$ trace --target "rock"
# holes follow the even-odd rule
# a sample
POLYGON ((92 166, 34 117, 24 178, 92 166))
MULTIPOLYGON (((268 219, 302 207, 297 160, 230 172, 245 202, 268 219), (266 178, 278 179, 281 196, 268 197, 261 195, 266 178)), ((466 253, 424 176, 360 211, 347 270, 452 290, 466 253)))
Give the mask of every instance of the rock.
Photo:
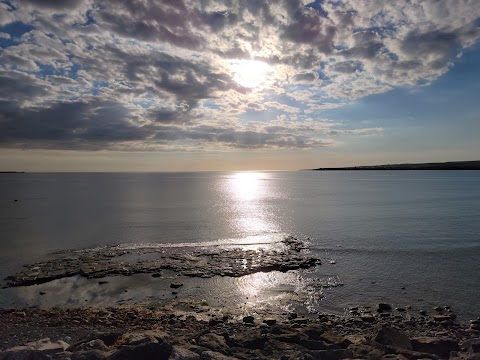
POLYGON ((308 318, 297 318, 292 320, 291 319, 292 323, 297 324, 306 324, 310 321, 309 320, 308 318))
POLYGON ((263 322, 269 326, 271 326, 275 325, 277 321, 275 320, 277 319, 271 318, 265 318, 263 322))
POLYGON ((427 316, 427 311, 425 310, 421 310, 420 309, 419 314, 423 316, 427 316))
POLYGON ((45 354, 53 354, 64 351, 69 348, 69 344, 61 340, 55 342, 51 342, 49 338, 44 338, 37 341, 27 343, 22 346, 18 346, 7 350, 7 352, 14 352, 26 350, 32 350, 39 351, 45 354))
POLYGON ((108 358, 110 360, 134 360, 138 359, 147 360, 168 360, 171 354, 172 350, 172 346, 169 344, 162 341, 155 340, 142 343, 138 345, 129 345, 121 347, 108 358))
POLYGON ((243 317, 243 322, 246 323, 253 323, 254 321, 254 317, 249 315, 250 316, 247 316, 243 317))
POLYGON ((388 354, 386 355, 385 355, 380 359, 385 360, 407 360, 409 359, 400 354, 388 354))
POLYGON ((110 350, 109 349, 102 340, 97 339, 86 342, 80 344, 75 347, 75 352, 80 351, 98 350, 100 351, 107 352, 110 350))
POLYGON ((170 354, 169 360, 200 360, 200 355, 194 352, 182 347, 178 346, 173 346, 171 356, 170 354))
POLYGON ((423 337, 418 337, 411 340, 412 344, 413 350, 421 352, 429 353, 434 354, 442 358, 448 358, 451 351, 459 351, 460 349, 458 342, 454 340, 450 339, 443 338, 423 337))
POLYGON ((362 314, 360 317, 361 320, 368 323, 372 323, 376 321, 375 317, 369 314, 362 314))
POLYGON ((170 284, 170 288, 178 288, 183 286, 184 284, 180 282, 173 282, 170 284))
POLYGON ((52 358, 51 356, 37 350, 29 350, 23 349, 25 350, 11 351, 7 351, 3 353, 0 353, 0 359, 5 360, 51 360, 52 358))
POLYGON ((374 341, 382 345, 411 350, 413 349, 412 344, 408 336, 404 332, 392 327, 386 326, 382 326, 376 333, 373 338, 374 341))
POLYGON ((438 312, 442 312, 444 309, 441 307, 438 306, 433 309, 438 312))
POLYGON ((121 337, 119 337, 115 343, 116 346, 121 345, 136 345, 148 343, 156 343, 154 342, 164 343, 166 338, 166 334, 162 332, 153 330, 147 330, 149 331, 132 332, 123 334, 121 337))
POLYGON ((224 337, 216 334, 214 333, 206 333, 208 334, 201 335, 197 340, 197 344, 200 346, 216 351, 224 352, 225 351, 229 348, 226 342, 224 337))
POLYGON ((405 312, 406 311, 405 308, 399 307, 395 308, 396 311, 401 312, 405 312))
POLYGON ((308 336, 308 338, 313 340, 317 340, 321 339, 321 335, 324 334, 325 331, 323 327, 318 325, 312 325, 314 324, 310 325, 304 329, 304 333, 308 336))
POLYGON ((392 310, 392 306, 389 304, 383 303, 379 303, 377 308, 377 312, 388 312, 392 310))
POLYGON ((227 356, 217 352, 209 351, 204 351, 201 355, 201 360, 239 360, 238 358, 234 357, 227 356))
POLYGON ((162 276, 161 273, 153 273, 151 276, 154 278, 158 278, 162 276))
POLYGON ((324 341, 329 344, 334 345, 340 348, 346 349, 348 346, 352 344, 352 342, 348 339, 347 338, 332 332, 324 332, 324 333, 320 335, 320 339, 324 341))
POLYGON ((112 353, 110 352, 104 352, 100 350, 99 350, 91 349, 93 350, 80 351, 73 353, 71 357, 71 360, 103 360, 108 358, 112 353))
POLYGON ((249 332, 244 332, 236 334, 230 345, 251 349, 263 349, 267 340, 259 331, 247 331, 249 332))
POLYGON ((40 290, 39 295, 43 295, 42 296, 46 294, 46 292, 42 291, 41 292, 40 290))
POLYGON ((108 283, 108 281, 99 281, 98 283, 99 285, 103 285, 108 283))

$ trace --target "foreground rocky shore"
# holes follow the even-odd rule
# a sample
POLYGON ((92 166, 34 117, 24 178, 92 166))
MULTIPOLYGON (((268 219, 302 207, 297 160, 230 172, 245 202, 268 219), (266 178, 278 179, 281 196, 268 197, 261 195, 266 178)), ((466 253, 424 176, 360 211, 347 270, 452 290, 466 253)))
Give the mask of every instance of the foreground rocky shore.
POLYGON ((0 350, 0 359, 70 359, 74 360, 119 359, 164 359, 175 360, 214 359, 218 360, 251 359, 465 359, 480 359, 480 323, 477 319, 468 324, 458 324, 448 315, 436 315, 432 317, 412 317, 391 309, 388 304, 380 304, 378 309, 363 315, 340 316, 336 315, 310 315, 306 317, 293 313, 240 316, 209 311, 208 306, 191 305, 190 311, 178 311, 171 307, 156 308, 122 307, 99 309, 46 309, 0 310, 0 350))

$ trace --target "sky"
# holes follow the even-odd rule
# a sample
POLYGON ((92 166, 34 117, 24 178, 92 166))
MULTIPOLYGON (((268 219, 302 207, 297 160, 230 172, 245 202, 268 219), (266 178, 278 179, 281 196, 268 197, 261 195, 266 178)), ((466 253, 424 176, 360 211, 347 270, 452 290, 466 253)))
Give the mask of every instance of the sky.
POLYGON ((247 0, 66 0, 60 1, 38 0, 6 1, 0 0, 0 171, 186 171, 217 170, 293 170, 319 167, 480 159, 480 4, 479 0, 247 0))

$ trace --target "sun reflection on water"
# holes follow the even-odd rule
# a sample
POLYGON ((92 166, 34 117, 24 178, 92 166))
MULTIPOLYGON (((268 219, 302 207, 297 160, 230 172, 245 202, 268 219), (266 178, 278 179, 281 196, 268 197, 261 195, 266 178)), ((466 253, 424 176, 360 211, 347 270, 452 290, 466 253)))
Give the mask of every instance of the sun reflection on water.
POLYGON ((273 214, 269 211, 267 202, 273 195, 273 190, 268 179, 268 174, 257 172, 237 172, 228 177, 224 188, 228 201, 231 205, 231 209, 233 213, 232 219, 236 227, 244 236, 259 235, 263 235, 267 233, 275 233, 279 231, 279 226, 273 220, 273 214))

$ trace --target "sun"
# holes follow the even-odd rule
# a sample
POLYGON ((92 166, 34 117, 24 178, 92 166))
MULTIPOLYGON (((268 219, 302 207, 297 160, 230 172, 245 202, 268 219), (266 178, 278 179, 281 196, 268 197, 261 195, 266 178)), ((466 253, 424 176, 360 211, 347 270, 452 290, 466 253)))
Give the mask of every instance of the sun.
POLYGON ((260 86, 265 83, 267 76, 271 72, 271 67, 266 63, 260 61, 252 60, 240 60, 232 62, 230 66, 234 74, 233 79, 240 85, 244 87, 251 88, 256 88, 260 86))

